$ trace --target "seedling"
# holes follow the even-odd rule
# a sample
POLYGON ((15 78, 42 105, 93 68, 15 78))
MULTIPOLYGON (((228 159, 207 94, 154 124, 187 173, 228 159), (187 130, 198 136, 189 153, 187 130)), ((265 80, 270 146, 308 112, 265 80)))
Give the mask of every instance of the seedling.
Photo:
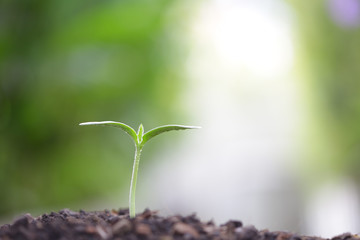
POLYGON ((200 127, 193 126, 173 125, 168 125, 162 126, 152 129, 145 133, 144 134, 144 129, 141 123, 139 127, 137 133, 136 133, 134 129, 124 123, 111 121, 103 121, 99 122, 88 122, 78 124, 80 125, 97 125, 117 127, 121 129, 127 133, 133 140, 135 144, 135 154, 132 173, 131 181, 130 185, 129 202, 129 213, 131 218, 135 217, 135 194, 137 178, 139 164, 140 160, 141 152, 146 142, 147 142, 154 137, 160 134, 168 131, 177 130, 195 129, 200 127))

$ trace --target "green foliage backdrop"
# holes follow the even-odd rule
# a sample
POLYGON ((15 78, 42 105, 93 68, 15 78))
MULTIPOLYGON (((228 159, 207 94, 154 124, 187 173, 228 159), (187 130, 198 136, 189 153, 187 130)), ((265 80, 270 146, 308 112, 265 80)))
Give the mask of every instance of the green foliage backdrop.
POLYGON ((307 172, 312 173, 311 179, 318 177, 323 180, 337 176, 349 176, 360 184, 360 177, 359 173, 360 165, 360 69, 360 3, 356 0, 343 1, 333 0, 314 1, 310 3, 299 0, 289 0, 288 2, 294 7, 297 26, 297 39, 299 46, 298 53, 300 57, 301 72, 306 90, 308 107, 311 110, 307 132, 307 147, 310 148, 309 154, 306 158, 310 161, 306 169, 307 172))
POLYGON ((79 122, 107 120, 122 121, 132 126, 138 126, 141 121, 149 127, 169 123, 173 119, 183 119, 177 101, 182 85, 181 70, 178 66, 186 52, 179 44, 176 34, 180 32, 186 13, 174 11, 177 1, 159 0, 124 0, 94 1, 82 0, 73 1, 51 0, 9 0, 0 2, 0 179, 0 216, 24 209, 59 205, 63 206, 67 203, 83 200, 125 187, 127 193, 128 182, 130 178, 133 146, 124 134, 108 129, 88 128, 84 129, 77 126, 79 122))

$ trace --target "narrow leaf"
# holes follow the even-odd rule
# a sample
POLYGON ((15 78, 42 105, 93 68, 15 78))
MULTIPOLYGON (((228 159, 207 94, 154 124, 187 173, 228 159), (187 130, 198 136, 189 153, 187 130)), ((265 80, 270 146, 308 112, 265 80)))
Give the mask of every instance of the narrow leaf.
POLYGON ((106 126, 110 126, 120 128, 128 134, 135 142, 136 144, 137 139, 137 135, 134 129, 129 126, 125 124, 120 122, 108 121, 101 121, 99 122, 86 122, 78 124, 82 126, 87 125, 95 125, 106 126))
POLYGON ((192 126, 174 125, 165 125, 163 126, 157 127, 153 129, 150 130, 143 135, 143 139, 142 144, 143 145, 152 138, 160 134, 168 131, 177 130, 196 129, 200 128, 202 127, 192 126))

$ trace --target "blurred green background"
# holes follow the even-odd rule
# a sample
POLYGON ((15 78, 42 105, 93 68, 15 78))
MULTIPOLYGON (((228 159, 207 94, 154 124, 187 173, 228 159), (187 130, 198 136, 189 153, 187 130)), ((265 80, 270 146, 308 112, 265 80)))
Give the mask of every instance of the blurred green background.
POLYGON ((303 1, 289 0, 288 3, 293 7, 296 26, 295 33, 297 45, 297 66, 305 94, 304 101, 309 112, 309 117, 306 132, 306 141, 307 154, 305 158, 308 162, 306 166, 307 176, 310 185, 315 186, 324 181, 337 176, 348 176, 360 185, 360 86, 360 0, 338 0, 316 1, 309 3, 303 1))
MULTIPOLYGON (((76 0, 72 1, 56 0, 2 0, 0 6, 0 216, 7 216, 32 209, 53 209, 67 207, 79 208, 92 199, 119 199, 119 205, 109 207, 126 207, 128 189, 132 165, 133 147, 131 140, 120 131, 114 129, 78 126, 79 122, 109 120, 124 122, 136 128, 142 121, 146 129, 169 123, 185 123, 197 125, 180 97, 189 90, 186 68, 190 64, 186 60, 191 51, 188 35, 194 11, 205 1, 163 0, 76 0)), ((295 75, 303 92, 302 100, 308 114, 300 145, 304 151, 301 160, 303 179, 312 187, 336 176, 347 176, 354 180, 360 189, 360 58, 360 4, 358 0, 324 0, 314 1, 290 0, 272 0, 284 4, 290 9, 295 50, 295 75)), ((159 147, 170 143, 159 139, 147 152, 149 161, 159 147)), ((142 161, 145 166, 152 163, 142 161)))
POLYGON ((88 128, 78 127, 78 123, 86 121, 109 120, 124 122, 136 128, 142 121, 147 129, 176 121, 183 121, 187 118, 178 103, 178 96, 186 84, 182 78, 182 62, 187 53, 179 41, 186 17, 189 12, 185 7, 185 0, 181 5, 176 1, 161 0, 151 1, 142 0, 90 1, 86 0, 66 1, 11 0, 0 2, 0 171, 0 216, 29 209, 52 206, 72 206, 77 202, 123 189, 127 191, 132 166, 133 148, 132 142, 120 131, 104 128, 88 128))

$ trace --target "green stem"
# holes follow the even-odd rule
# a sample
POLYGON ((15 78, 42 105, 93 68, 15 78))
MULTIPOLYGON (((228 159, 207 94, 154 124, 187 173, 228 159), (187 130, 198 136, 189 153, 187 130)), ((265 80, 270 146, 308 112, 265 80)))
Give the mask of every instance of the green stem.
POLYGON ((141 146, 136 145, 135 155, 134 159, 132 175, 130 189, 129 199, 129 203, 130 209, 129 208, 130 217, 133 218, 135 217, 135 195, 137 178, 139 165, 142 148, 141 146))

